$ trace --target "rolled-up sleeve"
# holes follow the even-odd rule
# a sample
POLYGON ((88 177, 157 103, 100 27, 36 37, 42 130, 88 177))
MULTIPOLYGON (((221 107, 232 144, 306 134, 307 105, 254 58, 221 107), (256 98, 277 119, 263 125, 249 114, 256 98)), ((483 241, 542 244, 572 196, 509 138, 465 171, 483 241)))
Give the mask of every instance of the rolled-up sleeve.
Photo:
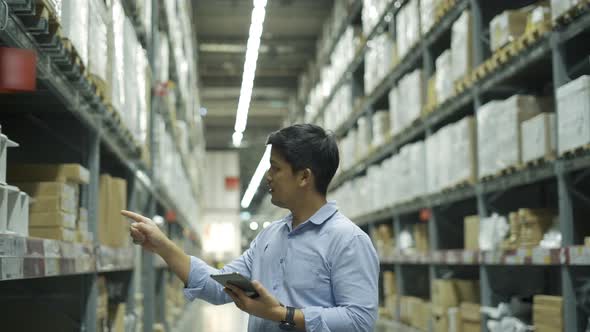
POLYGON ((378 311, 378 294, 379 260, 374 248, 369 238, 362 233, 353 237, 348 245, 343 245, 338 252, 334 253, 335 258, 332 264, 332 285, 336 306, 332 308, 312 307, 303 308, 302 311, 305 317, 306 331, 311 332, 349 332, 353 331, 360 332, 373 331, 378 311))
POLYGON ((255 239, 250 246, 241 256, 225 266, 221 269, 216 269, 210 266, 202 260, 193 256, 190 257, 190 270, 186 287, 183 291, 186 299, 192 301, 197 298, 204 300, 212 304, 224 304, 233 301, 223 290, 223 286, 211 278, 210 275, 237 272, 249 279, 251 278, 251 268, 255 253, 257 239, 255 239))

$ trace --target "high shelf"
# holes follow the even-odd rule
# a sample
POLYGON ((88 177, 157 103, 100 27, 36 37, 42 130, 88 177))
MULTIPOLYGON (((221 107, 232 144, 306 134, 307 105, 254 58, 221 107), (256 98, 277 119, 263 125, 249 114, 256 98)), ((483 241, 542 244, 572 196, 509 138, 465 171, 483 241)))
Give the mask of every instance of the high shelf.
MULTIPOLYGON (((584 236, 590 235, 585 219, 589 211, 588 169, 590 165, 590 151, 587 146, 538 162, 525 164, 492 176, 475 178, 460 184, 352 215, 352 220, 371 235, 379 225, 389 225, 397 237, 406 226, 422 221, 427 224, 429 251, 422 254, 393 247, 390 254, 381 257, 382 271, 394 271, 398 296, 417 296, 427 300, 431 297, 430 285, 435 280, 449 276, 479 280, 481 306, 494 307, 514 296, 528 296, 547 293, 563 297, 564 331, 581 331, 587 327, 588 315, 579 306, 579 290, 588 276, 589 250, 584 244, 584 236), (561 248, 549 249, 538 247, 524 249, 479 251, 463 249, 463 218, 472 214, 484 218, 494 213, 505 214, 527 207, 536 208, 552 208, 558 212, 561 248)), ((332 129, 337 139, 341 139, 360 126, 359 119, 365 118, 371 129, 371 117, 389 106, 388 94, 401 78, 415 69, 421 69, 427 79, 435 73, 435 59, 449 47, 452 26, 466 10, 471 13, 471 40, 473 66, 468 84, 456 89, 452 96, 421 115, 407 127, 385 139, 383 144, 367 147, 364 156, 348 167, 338 172, 331 184, 328 197, 343 186, 369 174, 372 167, 379 165, 411 143, 425 141, 440 129, 467 116, 477 117, 480 107, 494 99, 504 99, 515 94, 529 94, 554 97, 558 88, 584 74, 590 74, 587 46, 590 27, 590 14, 588 1, 578 1, 577 10, 569 12, 516 52, 498 65, 476 74, 476 70, 494 56, 489 47, 490 32, 488 27, 492 18, 508 9, 515 9, 536 3, 532 1, 439 0, 448 6, 443 15, 436 15, 436 22, 401 59, 397 61, 370 92, 361 93, 368 46, 377 33, 384 32, 396 39, 395 23, 399 13, 409 1, 390 1, 372 30, 360 40, 359 46, 342 76, 334 78, 335 83, 317 108, 302 107, 291 116, 292 122, 302 122, 311 118, 313 123, 325 124, 326 109, 344 83, 352 81, 352 98, 348 101, 353 106, 350 115, 332 129)), ((379 331, 416 330, 385 319, 379 323, 379 331)), ((359 20, 346 18, 342 21, 349 25, 358 24, 359 20)), ((482 314, 481 329, 487 332, 486 319, 482 314)), ((360 192, 364 183, 347 187, 360 192)), ((404 175, 389 173, 388 180, 404 175)), ((393 320, 400 321, 399 307, 393 320)), ((556 125, 552 134, 558 135, 556 125)), ((384 300, 381 288, 380 301, 384 300)))
MULTIPOLYGON (((46 12, 49 1, 33 0, 0 0, 0 47, 22 48, 35 51, 37 83, 36 92, 0 95, 0 121, 3 133, 20 143, 20 147, 9 152, 8 163, 77 163, 89 170, 90 184, 81 186, 80 205, 88 210, 89 231, 94 235, 94 242, 86 244, 19 236, 12 234, 0 234, 0 291, 3 308, 10 308, 16 319, 26 319, 23 309, 41 312, 35 319, 40 327, 60 323, 64 330, 99 331, 105 327, 98 316, 108 303, 111 318, 117 320, 125 331, 152 331, 160 325, 169 331, 183 312, 177 311, 185 307, 180 284, 160 258, 137 247, 111 248, 98 243, 99 184, 101 174, 107 173, 127 181, 127 208, 147 216, 165 216, 164 232, 191 255, 200 254, 200 243, 195 228, 198 216, 198 201, 192 202, 197 208, 187 210, 186 198, 180 197, 163 179, 167 175, 154 166, 162 152, 157 149, 155 116, 166 118, 164 130, 170 136, 193 197, 200 197, 199 176, 193 160, 204 140, 196 116, 198 97, 188 104, 185 91, 158 79, 161 58, 156 54, 163 44, 159 38, 162 33, 171 35, 168 24, 160 22, 166 18, 166 10, 178 10, 179 21, 191 11, 191 1, 121 0, 124 13, 130 20, 153 74, 149 82, 147 140, 144 145, 137 140, 105 97, 63 39, 53 15, 46 12), (184 120, 188 127, 180 134, 177 120, 184 120), (141 25, 140 16, 152 21, 151 25, 141 25), (175 102, 166 104, 168 96, 173 94, 175 102)), ((191 63, 187 66, 194 71, 180 85, 190 89, 196 80, 196 64, 191 63)), ((170 83, 179 84, 174 55, 170 57, 170 83)), ((187 43, 194 43, 196 38, 192 35, 185 37, 187 43)))

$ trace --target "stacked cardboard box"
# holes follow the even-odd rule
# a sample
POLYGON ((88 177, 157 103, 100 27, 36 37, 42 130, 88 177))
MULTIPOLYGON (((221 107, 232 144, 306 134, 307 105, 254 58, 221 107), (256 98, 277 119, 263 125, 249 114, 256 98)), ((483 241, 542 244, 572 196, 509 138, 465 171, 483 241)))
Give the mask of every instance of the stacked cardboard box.
POLYGON ((430 304, 422 299, 417 297, 407 296, 402 296, 400 299, 400 319, 402 323, 415 327, 426 332, 429 321, 430 313, 430 304))
POLYGON ((433 281, 431 285, 432 303, 432 311, 433 325, 436 332, 445 332, 450 330, 450 323, 457 321, 456 315, 457 309, 462 302, 475 303, 479 303, 479 285, 478 281, 453 279, 439 279, 433 281))
POLYGON ((525 32, 529 11, 522 9, 518 9, 514 10, 507 10, 492 19, 490 23, 490 42, 491 50, 494 51, 508 44, 513 41, 525 32))
POLYGON ((480 305, 473 303, 463 302, 460 306, 460 315, 461 319, 460 328, 462 332, 481 332, 481 322, 480 305))
POLYGON ((395 247, 394 238, 391 225, 386 224, 382 224, 372 229, 371 236, 376 249, 380 257, 391 257, 394 247, 395 247))
POLYGON ((585 145, 590 144, 590 76, 585 75, 558 88, 556 93, 557 99, 558 143, 558 151, 560 155, 585 145))
POLYGON ((9 169, 8 178, 32 197, 32 203, 30 207, 29 228, 30 236, 73 242, 77 241, 76 222, 78 218, 80 185, 89 183, 89 172, 79 164, 22 164, 20 165, 12 165, 9 169))
POLYGON ((383 285, 384 299, 386 311, 391 318, 396 318, 397 314, 397 289, 395 273, 388 271, 384 271, 382 275, 383 281, 383 285))
POLYGON ((535 331, 542 332, 560 332, 564 331, 563 318, 563 298, 558 296, 538 295, 533 297, 533 320, 535 327, 535 331))
POLYGON ((422 253, 426 253, 429 251, 428 230, 428 225, 425 223, 418 223, 414 225, 414 238, 416 251, 422 253))
POLYGON ((479 250, 479 216, 475 215, 476 216, 468 216, 464 218, 464 249, 469 250, 479 250))
POLYGON ((124 179, 114 178, 107 174, 103 174, 100 178, 100 191, 98 237, 100 244, 116 248, 127 246, 129 244, 128 227, 129 222, 120 214, 120 211, 126 209, 127 195, 127 184, 124 179))

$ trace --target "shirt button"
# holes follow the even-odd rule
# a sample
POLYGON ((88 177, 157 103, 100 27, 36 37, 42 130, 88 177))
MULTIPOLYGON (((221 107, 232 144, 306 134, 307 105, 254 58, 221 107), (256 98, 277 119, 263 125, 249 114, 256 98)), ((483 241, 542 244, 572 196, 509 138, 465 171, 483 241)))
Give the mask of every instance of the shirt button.
POLYGON ((284 259, 282 257, 280 260, 281 265, 283 263, 284 259))

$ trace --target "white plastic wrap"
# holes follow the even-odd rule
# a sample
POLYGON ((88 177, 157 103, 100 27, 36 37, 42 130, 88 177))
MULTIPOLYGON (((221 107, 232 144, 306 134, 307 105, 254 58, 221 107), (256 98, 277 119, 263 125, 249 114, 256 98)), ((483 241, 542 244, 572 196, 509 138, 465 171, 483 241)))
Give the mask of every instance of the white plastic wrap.
POLYGON ((497 101, 492 101, 480 107, 477 112, 478 160, 478 175, 480 178, 494 174, 496 170, 495 157, 497 153, 497 146, 495 138, 498 134, 495 130, 497 127, 495 114, 501 105, 501 103, 497 101))
POLYGON ((399 101, 399 90, 397 85, 396 84, 390 91, 388 95, 389 107, 390 116, 389 114, 390 122, 390 133, 395 134, 394 130, 396 129, 396 124, 397 118, 396 120, 397 113, 399 109, 398 103, 399 101))
POLYGON ((87 67, 88 61, 88 53, 89 9, 89 1, 63 0, 61 10, 61 25, 63 36, 70 41, 81 59, 83 65, 87 67))
POLYGON ((375 27, 389 2, 388 0, 363 0, 362 15, 362 23, 363 35, 368 36, 373 28, 375 27))
POLYGON ((434 24, 435 17, 438 0, 421 0, 420 3, 421 33, 424 35, 431 30, 434 24))
POLYGON ((551 156, 555 152, 556 146, 556 122, 555 113, 542 113, 535 117, 522 123, 521 139, 522 145, 522 158, 524 163, 537 159, 551 156))
POLYGON ((393 43, 388 34, 386 33, 382 33, 369 42, 369 48, 365 54, 365 62, 364 85, 365 95, 369 95, 385 77, 390 72, 393 62, 392 63, 393 55, 393 43))
POLYGON ((440 187, 438 178, 439 172, 439 167, 438 163, 440 156, 440 151, 439 146, 440 142, 439 137, 439 131, 430 136, 426 140, 426 164, 427 172, 426 176, 427 182, 427 187, 428 193, 434 193, 438 191, 440 187))
POLYGON ((360 160, 366 156, 369 150, 370 142, 370 125, 366 117, 362 117, 358 119, 357 124, 358 128, 356 144, 357 144, 356 151, 356 160, 360 160))
POLYGON ((438 104, 442 104, 447 100, 454 95, 454 87, 453 80, 448 78, 451 77, 453 68, 452 59, 452 55, 450 50, 445 50, 436 60, 436 71, 435 88, 437 100, 438 104))
POLYGON ((420 21, 419 4, 418 0, 410 0, 401 8, 398 14, 396 22, 397 40, 397 46, 399 58, 403 59, 406 54, 414 47, 419 40, 420 36, 420 21))
POLYGON ((392 120, 392 132, 394 135, 399 133, 410 125, 420 117, 424 102, 424 95, 422 71, 420 69, 408 74, 401 79, 397 87, 398 91, 403 91, 404 95, 404 98, 400 98, 390 94, 390 105, 392 120))
POLYGON ((149 66, 147 56, 145 51, 138 43, 136 46, 136 68, 137 86, 136 90, 137 106, 137 117, 136 121, 133 125, 135 137, 142 145, 147 143, 148 131, 148 121, 150 109, 149 107, 150 103, 150 91, 151 79, 149 76, 149 66))
POLYGON ((452 75, 451 77, 453 82, 461 78, 472 70, 472 33, 471 16, 469 11, 464 11, 458 19, 452 25, 451 41, 452 69, 452 75))
POLYGON ((474 181, 477 177, 477 145, 476 126, 475 119, 469 115, 453 125, 454 128, 453 151, 451 158, 451 184, 455 184, 464 181, 474 181))
POLYGON ((500 247, 501 243, 508 233, 509 229, 508 223, 505 217, 494 214, 492 216, 487 218, 483 218, 480 220, 479 241, 479 246, 480 250, 495 250, 500 247))
POLYGON ((555 20, 561 16, 571 8, 579 1, 575 0, 551 0, 551 5, 552 19, 555 20))
POLYGON ((159 60, 158 70, 158 74, 156 78, 158 82, 167 82, 169 79, 169 75, 170 67, 169 69, 170 53, 169 42, 167 34, 160 32, 159 35, 160 40, 159 41, 159 46, 160 46, 158 54, 159 60))
POLYGON ((108 57, 107 38, 107 25, 110 21, 106 6, 102 0, 89 0, 89 12, 88 39, 92 41, 91 45, 87 45, 88 51, 88 69, 89 73, 104 82, 107 82, 107 61, 108 57))
POLYGON ((565 152, 590 143, 590 76, 583 76, 558 88, 556 93, 557 97, 558 145, 559 155, 565 152))
POLYGON ((122 112, 122 109, 125 105, 125 66, 124 51, 125 47, 124 28, 125 16, 122 5, 119 0, 112 0, 110 7, 110 15, 111 23, 108 28, 108 46, 109 58, 107 63, 108 67, 109 84, 111 87, 111 101, 113 106, 116 111, 122 112))
POLYGON ((375 147, 380 146, 384 143, 387 136, 389 132, 389 125, 390 121, 389 116, 389 112, 386 110, 382 111, 378 111, 373 114, 372 119, 373 127, 372 145, 375 147))
POLYGON ((137 90, 138 86, 137 67, 137 49, 138 45, 137 36, 133 25, 129 19, 125 17, 123 26, 125 43, 124 46, 124 63, 125 67, 124 80, 123 82, 125 87, 125 101, 124 106, 121 110, 121 114, 123 121, 132 133, 135 132, 138 113, 138 105, 137 90))

